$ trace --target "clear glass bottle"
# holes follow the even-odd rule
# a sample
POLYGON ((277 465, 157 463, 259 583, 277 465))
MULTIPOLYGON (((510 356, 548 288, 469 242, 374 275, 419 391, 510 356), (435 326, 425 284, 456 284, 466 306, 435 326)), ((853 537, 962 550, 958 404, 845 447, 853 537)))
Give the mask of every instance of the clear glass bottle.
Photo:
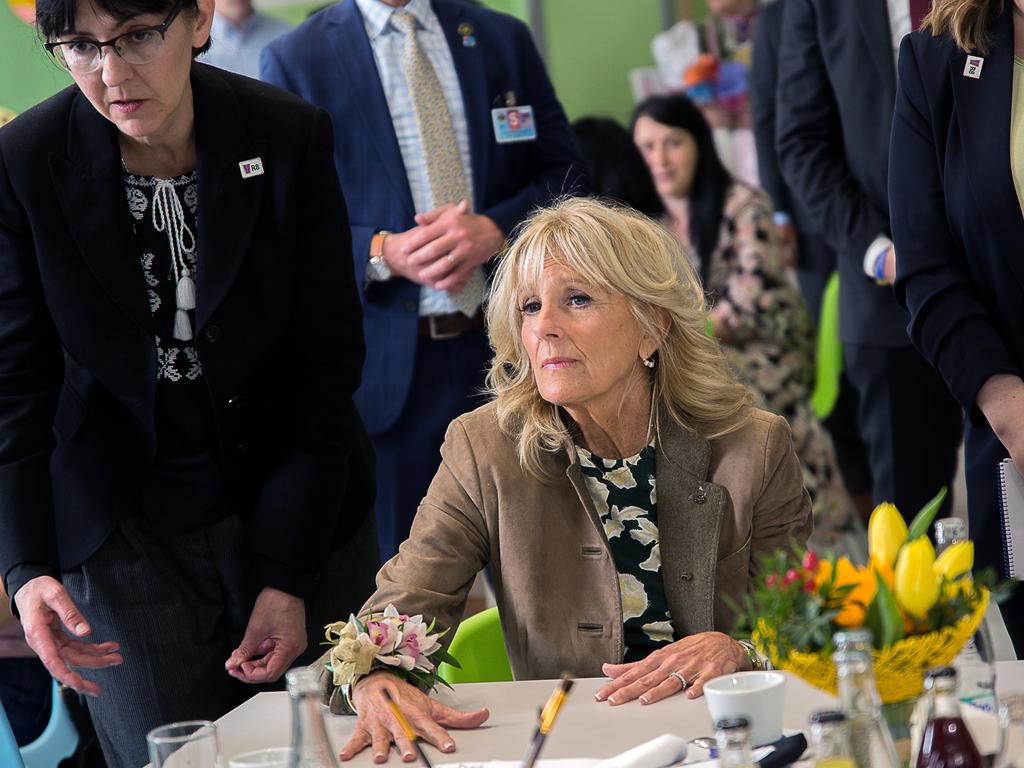
POLYGON ((289 671, 286 675, 286 683, 292 711, 292 747, 290 768, 340 768, 327 734, 320 703, 320 692, 319 671, 308 667, 300 667, 289 671))
POLYGON ((959 518, 952 517, 950 518, 943 518, 935 521, 934 525, 935 543, 936 556, 953 544, 967 539, 967 529, 965 521, 959 518))
POLYGON ((839 695, 848 721, 854 762, 857 768, 902 768, 892 735, 883 716, 880 698, 874 680, 872 656, 866 651, 850 648, 833 654, 833 660, 836 666, 839 695))
POLYGON ((929 693, 929 713, 916 763, 916 768, 984 768, 984 762, 961 716, 959 700, 957 696, 957 672, 952 666, 929 669, 925 677, 925 688, 929 693))
POLYGON ((749 722, 744 716, 719 720, 715 725, 719 764, 720 768, 756 768, 752 756, 752 743, 749 722))
POLYGON ((849 739, 847 718, 843 712, 838 710, 820 710, 812 713, 809 718, 811 741, 814 758, 814 768, 855 768, 849 739))
POLYGON ((833 636, 834 652, 840 652, 848 650, 857 650, 864 651, 870 654, 873 642, 873 636, 871 630, 864 628, 857 628, 836 632, 833 636))

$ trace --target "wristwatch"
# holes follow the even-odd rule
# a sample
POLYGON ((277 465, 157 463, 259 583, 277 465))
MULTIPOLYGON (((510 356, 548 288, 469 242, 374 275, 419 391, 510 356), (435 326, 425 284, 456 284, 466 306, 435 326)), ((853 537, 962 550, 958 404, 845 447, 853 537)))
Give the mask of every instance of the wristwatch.
POLYGON ((754 670, 764 670, 766 667, 762 659, 758 653, 754 645, 750 641, 744 640, 738 640, 737 642, 743 647, 751 664, 751 668, 754 670))
POLYGON ((369 251, 369 261, 367 267, 367 278, 376 281, 384 281, 389 280, 392 276, 392 272, 384 258, 384 242, 387 236, 393 233, 383 230, 374 233, 371 239, 369 251))

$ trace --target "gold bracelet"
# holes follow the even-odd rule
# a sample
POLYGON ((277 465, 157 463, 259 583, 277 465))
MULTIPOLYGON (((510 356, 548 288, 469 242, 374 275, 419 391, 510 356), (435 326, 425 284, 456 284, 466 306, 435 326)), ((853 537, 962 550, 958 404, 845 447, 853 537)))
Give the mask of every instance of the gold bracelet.
POLYGON ((753 670, 764 670, 766 667, 755 647, 750 641, 744 640, 738 640, 737 642, 743 647, 753 670))

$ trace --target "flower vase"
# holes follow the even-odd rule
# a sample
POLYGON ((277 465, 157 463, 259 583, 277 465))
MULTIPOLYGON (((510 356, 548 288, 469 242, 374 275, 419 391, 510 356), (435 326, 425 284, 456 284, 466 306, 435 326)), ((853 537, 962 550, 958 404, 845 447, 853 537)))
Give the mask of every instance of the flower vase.
POLYGON ((903 766, 908 766, 912 755, 912 718, 917 701, 916 697, 882 704, 883 715, 893 738, 900 761, 903 766))

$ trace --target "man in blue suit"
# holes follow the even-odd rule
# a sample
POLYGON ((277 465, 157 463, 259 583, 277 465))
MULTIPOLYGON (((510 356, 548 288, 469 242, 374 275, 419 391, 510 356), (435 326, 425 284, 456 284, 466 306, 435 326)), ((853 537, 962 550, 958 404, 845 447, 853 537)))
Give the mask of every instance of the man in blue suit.
POLYGON ((336 166, 350 213, 357 280, 362 289, 367 360, 356 401, 376 449, 378 488, 376 511, 382 558, 390 558, 407 535, 415 512, 437 467, 439 448, 449 421, 478 404, 489 352, 480 309, 488 265, 518 223, 533 209, 562 194, 586 192, 583 162, 527 27, 516 19, 457 0, 341 0, 264 49, 260 76, 328 110, 334 121, 336 166))

